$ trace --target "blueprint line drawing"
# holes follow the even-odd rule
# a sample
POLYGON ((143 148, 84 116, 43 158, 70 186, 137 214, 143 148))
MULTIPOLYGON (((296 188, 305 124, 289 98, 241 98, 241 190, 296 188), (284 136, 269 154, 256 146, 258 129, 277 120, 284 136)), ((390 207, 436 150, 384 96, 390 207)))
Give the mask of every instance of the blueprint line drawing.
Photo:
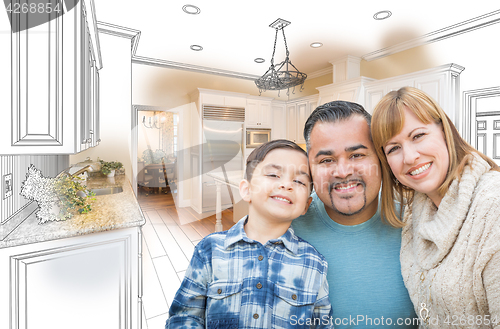
MULTIPOLYGON (((375 1, 354 5, 323 0, 300 6, 280 0, 270 4, 261 0, 237 3, 223 0, 208 4, 150 0, 5 0, 0 12, 0 185, 0 328, 117 328, 156 328, 165 324, 169 307, 186 269, 194 246, 203 236, 226 227, 246 213, 236 188, 251 148, 245 132, 260 129, 270 132, 271 139, 285 138, 305 146, 302 130, 307 117, 317 106, 336 99, 358 102, 370 111, 387 92, 408 85, 420 88, 437 99, 469 143, 500 164, 500 71, 497 41, 500 30, 500 9, 496 1, 483 1, 473 7, 446 0, 440 2, 425 0, 417 7, 394 3, 387 9, 375 1), (71 177, 85 167, 85 187, 97 193, 92 210, 62 221, 39 222, 36 216, 41 204, 20 194, 32 167, 48 180, 64 173, 71 177), (294 64, 308 75, 303 91, 292 94, 264 91, 261 96, 254 83, 267 69, 272 51, 268 22, 280 17, 294 22, 287 29, 287 41, 294 64), (103 162, 121 162, 113 177, 101 174, 103 162), (373 20, 373 14, 385 10, 393 12, 386 20, 373 20), (226 113, 239 111, 240 118, 224 120, 226 113), (209 153, 209 149, 227 151, 223 154, 209 153), (314 42, 322 42, 322 48, 311 48, 314 42), (333 13, 339 18, 335 22, 330 19, 333 13), (197 44, 202 50, 190 50, 197 44)), ((278 50, 275 58, 285 55, 278 50)))

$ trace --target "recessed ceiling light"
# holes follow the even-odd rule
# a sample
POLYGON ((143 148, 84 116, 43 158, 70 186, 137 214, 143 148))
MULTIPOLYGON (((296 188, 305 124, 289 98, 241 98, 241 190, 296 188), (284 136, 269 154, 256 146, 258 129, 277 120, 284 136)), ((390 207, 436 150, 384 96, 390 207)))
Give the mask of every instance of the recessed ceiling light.
POLYGON ((320 42, 314 42, 309 45, 313 48, 318 48, 324 45, 320 42))
POLYGON ((184 5, 182 8, 183 11, 188 14, 192 14, 195 15, 200 13, 202 11, 197 6, 186 4, 188 5, 184 5))
POLYGON ((203 50, 203 47, 199 45, 192 45, 191 44, 190 49, 195 51, 199 51, 203 50))
POLYGON ((380 11, 374 14, 373 18, 376 20, 383 20, 388 18, 392 15, 391 11, 385 10, 381 11, 380 11))
POLYGON ((261 58, 256 58, 253 60, 257 63, 264 63, 265 61, 265 59, 261 58))

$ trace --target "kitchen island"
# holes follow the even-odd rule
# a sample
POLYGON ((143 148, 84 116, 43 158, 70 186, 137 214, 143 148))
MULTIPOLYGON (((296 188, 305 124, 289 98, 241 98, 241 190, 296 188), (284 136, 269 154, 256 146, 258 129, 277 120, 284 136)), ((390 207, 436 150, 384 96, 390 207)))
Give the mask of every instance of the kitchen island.
POLYGON ((110 179, 103 177, 91 177, 86 184, 91 189, 122 187, 123 191, 119 193, 96 196, 92 206, 93 210, 86 214, 79 214, 68 220, 39 224, 34 212, 4 239, 0 243, 0 328, 140 328, 141 316, 142 279, 141 244, 141 227, 145 221, 127 178, 123 174, 110 179))

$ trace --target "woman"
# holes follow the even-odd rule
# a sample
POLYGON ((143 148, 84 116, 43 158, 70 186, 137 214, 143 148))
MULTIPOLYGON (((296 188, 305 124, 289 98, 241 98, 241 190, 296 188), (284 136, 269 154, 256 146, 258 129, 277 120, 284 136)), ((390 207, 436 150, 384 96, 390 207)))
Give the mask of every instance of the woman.
POLYGON ((500 328, 500 168, 490 159, 476 150, 462 139, 451 121, 437 103, 422 91, 408 86, 389 93, 378 103, 374 110, 371 126, 373 141, 382 165, 383 179, 381 198, 381 209, 383 217, 393 226, 402 227, 401 265, 403 277, 416 311, 425 328, 500 328), (404 209, 404 217, 397 213, 394 200, 398 200, 404 209))

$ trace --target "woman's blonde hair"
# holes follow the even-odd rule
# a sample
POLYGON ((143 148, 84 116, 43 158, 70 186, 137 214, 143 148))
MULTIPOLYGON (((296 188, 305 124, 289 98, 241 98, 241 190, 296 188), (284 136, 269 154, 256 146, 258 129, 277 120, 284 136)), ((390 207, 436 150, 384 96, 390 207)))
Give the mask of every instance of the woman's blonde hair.
POLYGON ((414 190, 398 183, 390 168, 383 148, 388 141, 402 130, 405 118, 404 113, 405 109, 412 111, 423 123, 428 124, 433 122, 442 125, 449 158, 449 166, 445 180, 438 189, 439 195, 444 196, 453 180, 460 177, 464 167, 471 159, 474 153, 478 154, 495 170, 500 171, 494 161, 475 149, 460 136, 455 126, 443 110, 431 97, 421 90, 411 87, 404 87, 398 90, 390 92, 382 98, 373 111, 371 126, 372 139, 378 156, 381 162, 382 172, 381 213, 383 218, 394 227, 401 227, 405 225, 401 220, 404 206, 412 204, 414 194, 414 190), (395 200, 400 202, 400 212, 396 215, 395 200))

